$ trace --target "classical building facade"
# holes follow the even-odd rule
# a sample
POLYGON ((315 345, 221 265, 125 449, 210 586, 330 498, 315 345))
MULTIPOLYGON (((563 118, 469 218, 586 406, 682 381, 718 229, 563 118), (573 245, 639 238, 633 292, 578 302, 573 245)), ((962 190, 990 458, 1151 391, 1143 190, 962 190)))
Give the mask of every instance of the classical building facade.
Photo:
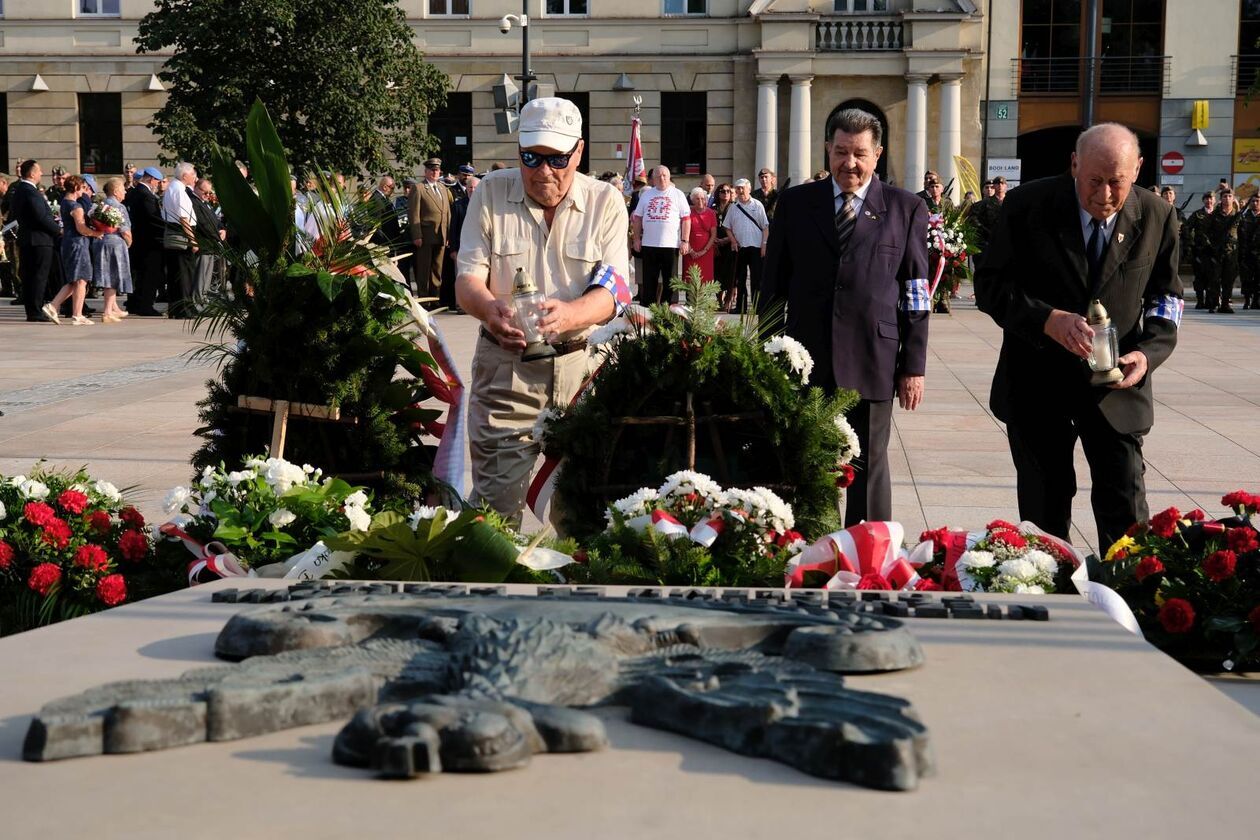
MULTIPOLYGON (((988 0, 537 0, 527 0, 533 69, 542 82, 576 101, 586 116, 587 171, 624 170, 631 116, 639 108, 645 159, 673 166, 683 181, 708 171, 722 180, 753 176, 763 165, 798 184, 825 166, 822 143, 826 119, 837 108, 857 104, 876 113, 886 126, 881 176, 917 190, 928 167, 950 176, 956 153, 980 163, 988 0)), ((0 0, 0 88, 5 115, 0 144, 7 166, 28 155, 78 171, 115 172, 127 161, 150 163, 161 149, 146 125, 166 95, 157 78, 164 56, 135 54, 133 41, 139 20, 153 8, 152 0, 0 0)), ((521 71, 520 25, 501 33, 501 17, 522 12, 521 0, 400 0, 421 48, 451 79, 449 103, 429 120, 448 166, 469 160, 479 167, 514 158, 513 138, 496 133, 492 86, 521 71)))

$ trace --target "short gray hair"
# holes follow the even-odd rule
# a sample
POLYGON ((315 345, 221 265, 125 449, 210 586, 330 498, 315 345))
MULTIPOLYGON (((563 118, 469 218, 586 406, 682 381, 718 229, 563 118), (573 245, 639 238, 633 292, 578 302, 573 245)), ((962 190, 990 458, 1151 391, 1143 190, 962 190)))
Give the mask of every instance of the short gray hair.
POLYGON ((181 180, 184 175, 190 172, 194 172, 195 168, 193 164, 186 161, 181 161, 175 166, 172 177, 176 180, 181 180))
POLYGON ((867 131, 871 132, 874 147, 882 147, 882 124, 878 118, 866 111, 856 108, 850 108, 834 112, 828 119, 825 130, 826 134, 825 139, 829 144, 837 131, 855 135, 867 131))
POLYGON ((703 200, 707 202, 710 194, 701 187, 697 186, 690 191, 688 195, 689 198, 694 198, 698 193, 703 200))

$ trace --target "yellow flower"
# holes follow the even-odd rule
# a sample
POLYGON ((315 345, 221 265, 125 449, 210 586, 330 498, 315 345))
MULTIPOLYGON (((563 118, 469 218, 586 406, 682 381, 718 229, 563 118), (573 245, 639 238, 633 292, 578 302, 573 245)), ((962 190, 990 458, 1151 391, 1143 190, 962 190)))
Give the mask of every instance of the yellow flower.
POLYGON ((1137 543, 1130 537, 1126 535, 1117 540, 1107 551, 1104 560, 1106 562, 1110 562, 1116 559, 1116 555, 1122 551, 1127 555, 1131 550, 1137 547, 1137 543))
POLYGON ((1157 607, 1162 607, 1166 600, 1162 593, 1162 590, 1157 590, 1154 597, 1154 602, 1157 607))

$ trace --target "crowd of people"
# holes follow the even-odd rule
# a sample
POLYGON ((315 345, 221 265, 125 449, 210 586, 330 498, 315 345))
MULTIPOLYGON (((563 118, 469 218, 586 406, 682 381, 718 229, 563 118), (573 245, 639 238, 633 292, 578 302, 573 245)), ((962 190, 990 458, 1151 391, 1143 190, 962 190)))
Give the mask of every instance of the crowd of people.
POLYGON ((129 316, 187 318, 193 313, 197 299, 224 276, 223 255, 201 247, 208 241, 222 241, 228 236, 210 180, 199 177, 193 164, 179 163, 169 177, 156 167, 138 168, 128 163, 121 177, 112 177, 99 184, 93 174, 72 175, 55 166, 50 174, 51 185, 44 187, 41 163, 33 159, 20 162, 17 182, 4 181, 0 206, 6 226, 2 294, 13 295, 13 304, 25 306, 27 321, 86 326, 98 323, 90 316, 99 315, 101 324, 118 323, 129 316), (168 303, 165 314, 154 306, 160 300, 168 303), (99 312, 87 301, 99 297, 99 312), (125 309, 118 297, 126 296, 125 309))
MULTIPOLYGON (((1243 309, 1260 309, 1260 193, 1252 192, 1243 208, 1229 183, 1224 181, 1216 191, 1202 193, 1202 207, 1184 220, 1181 229, 1182 251, 1193 268, 1196 309, 1206 310, 1210 313, 1231 314, 1235 312, 1231 304, 1235 282, 1241 281, 1243 309)), ((1161 196, 1175 207, 1176 195, 1172 188, 1165 186, 1161 196)))

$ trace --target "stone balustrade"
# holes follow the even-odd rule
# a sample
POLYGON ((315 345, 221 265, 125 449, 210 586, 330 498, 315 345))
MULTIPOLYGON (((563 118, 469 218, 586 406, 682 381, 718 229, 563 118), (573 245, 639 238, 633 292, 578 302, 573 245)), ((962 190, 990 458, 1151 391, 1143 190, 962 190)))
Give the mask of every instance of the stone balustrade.
POLYGON ((903 24, 899 17, 889 15, 877 16, 847 16, 821 19, 817 24, 815 31, 815 48, 820 51, 895 51, 903 49, 903 24))

